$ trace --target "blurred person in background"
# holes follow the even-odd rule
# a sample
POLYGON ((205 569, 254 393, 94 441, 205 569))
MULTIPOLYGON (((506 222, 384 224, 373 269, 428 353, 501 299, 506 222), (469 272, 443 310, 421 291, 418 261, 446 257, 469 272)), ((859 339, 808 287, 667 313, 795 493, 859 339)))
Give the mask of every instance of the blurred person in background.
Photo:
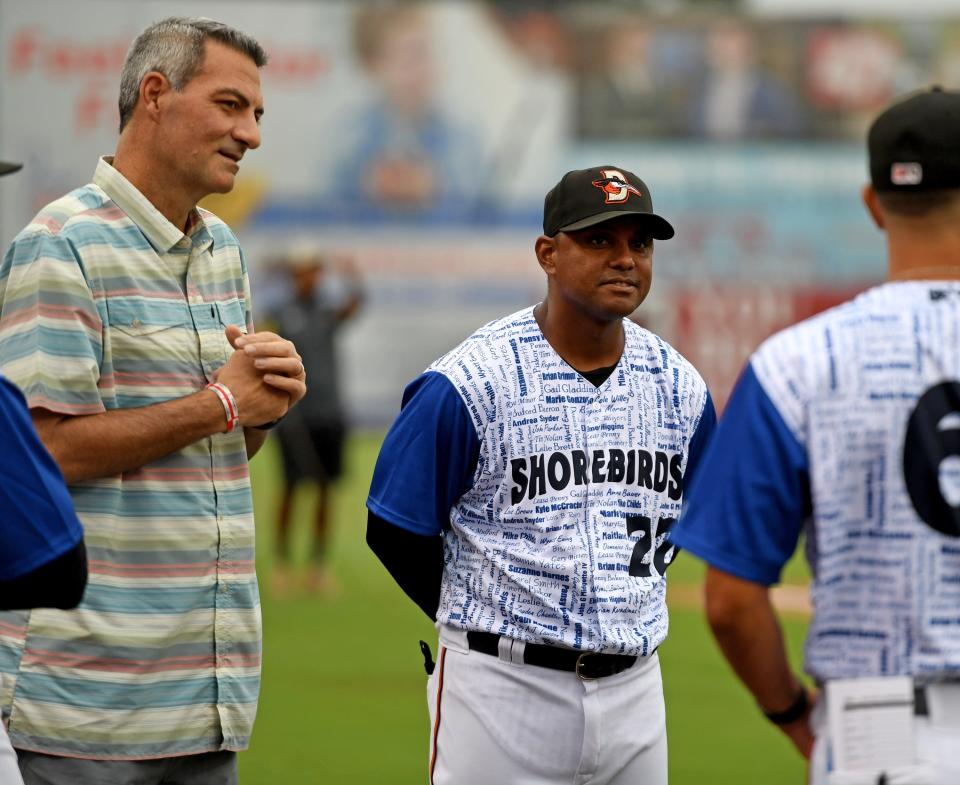
POLYGON ((291 296, 278 304, 270 319, 279 333, 291 339, 298 348, 311 381, 304 399, 276 428, 282 459, 284 484, 277 522, 276 562, 274 568, 274 590, 279 597, 290 593, 294 581, 290 556, 290 523, 295 492, 303 480, 316 486, 317 496, 312 516, 313 536, 306 579, 307 589, 313 593, 330 594, 336 591, 336 582, 327 565, 327 552, 331 514, 331 490, 342 471, 346 425, 341 393, 341 370, 337 346, 340 328, 356 315, 365 296, 360 271, 350 257, 329 257, 312 249, 297 249, 282 262, 291 284, 291 296), (334 296, 329 278, 342 285, 340 296, 334 296))
POLYGON ((632 139, 665 136, 682 130, 683 111, 690 101, 689 88, 690 78, 682 78, 682 70, 682 47, 676 38, 644 18, 628 17, 605 29, 598 35, 593 56, 581 78, 578 119, 581 134, 587 138, 632 139), (657 67, 657 49, 670 48, 674 50, 669 73, 657 67))
POLYGON ((236 752, 247 747, 258 700, 262 625, 254 564, 254 532, 248 461, 264 442, 266 431, 304 394, 304 371, 293 344, 272 333, 253 332, 247 270, 238 242, 226 224, 196 204, 204 195, 231 191, 244 154, 260 145, 259 119, 263 110, 259 70, 267 60, 261 45, 243 33, 210 19, 171 17, 149 26, 134 40, 120 77, 120 132, 115 155, 99 159, 92 182, 49 204, 16 236, 0 267, 0 368, 24 392, 37 432, 64 474, 85 533, 90 576, 82 603, 73 611, 45 611, 1 618, 6 631, 0 642, 0 698, 9 713, 9 731, 26 785, 65 785, 74 783, 195 785, 236 783, 236 752))
POLYGON ((717 140, 734 140, 746 138, 788 137, 801 135, 807 128, 805 109, 792 88, 759 61, 755 33, 745 22, 734 19, 724 19, 714 23, 707 29, 704 50, 705 61, 702 78, 695 91, 689 113, 689 133, 717 140))
MULTIPOLYGON (((3 438, 0 454, 0 602, 0 610, 16 610, 47 607, 63 609, 73 608, 81 601, 87 578, 87 561, 82 529, 60 470, 41 442, 30 418, 29 410, 20 390, 0 373, 0 432, 3 438)), ((17 759, 6 732, 5 719, 0 725, 0 782, 4 785, 22 785, 17 759)), ((17 171, 21 165, 0 161, 0 176, 17 171)))
POLYGON ((960 619, 957 612, 960 565, 960 263, 960 93, 933 88, 896 103, 876 118, 868 133, 870 182, 862 191, 867 210, 887 240, 887 282, 841 305, 772 336, 754 353, 743 372, 687 496, 684 514, 669 538, 707 562, 706 614, 724 655, 766 715, 810 761, 810 783, 941 785, 960 782, 960 619), (821 690, 814 695, 791 670, 770 593, 803 533, 812 576, 813 615, 805 646, 805 669, 821 690))
POLYGON ((342 207, 351 217, 378 218, 420 216, 440 219, 461 214, 470 207, 471 185, 476 179, 476 148, 443 111, 436 88, 437 68, 431 37, 430 7, 423 3, 396 3, 358 7, 353 15, 353 43, 355 54, 373 89, 372 102, 349 121, 348 148, 342 151, 333 184, 343 201, 342 207))
POLYGON ((563 12, 563 8, 550 0, 535 0, 519 3, 508 0, 494 0, 483 5, 505 39, 509 41, 516 53, 535 71, 548 72, 566 72, 574 55, 571 33, 563 12))

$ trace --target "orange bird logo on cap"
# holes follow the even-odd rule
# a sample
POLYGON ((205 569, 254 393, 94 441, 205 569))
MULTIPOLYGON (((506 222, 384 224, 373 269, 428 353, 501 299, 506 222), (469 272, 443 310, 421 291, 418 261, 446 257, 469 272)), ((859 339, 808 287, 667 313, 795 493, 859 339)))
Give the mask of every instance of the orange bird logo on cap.
POLYGON ((609 204, 614 203, 626 202, 631 194, 641 195, 640 191, 634 186, 627 182, 625 176, 617 170, 605 169, 601 170, 602 178, 592 181, 592 185, 604 192, 605 196, 605 203, 609 204))

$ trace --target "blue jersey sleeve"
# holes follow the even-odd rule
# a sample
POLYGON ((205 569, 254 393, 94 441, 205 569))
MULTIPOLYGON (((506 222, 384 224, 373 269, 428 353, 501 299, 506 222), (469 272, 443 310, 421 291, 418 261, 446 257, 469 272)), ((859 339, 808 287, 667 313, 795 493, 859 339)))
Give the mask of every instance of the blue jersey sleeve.
POLYGON ((795 551, 802 528, 811 508, 806 451, 786 425, 749 364, 737 384, 713 437, 686 488, 683 515, 669 536, 674 543, 719 569, 750 581, 766 585, 777 583, 783 566, 795 551))
POLYGON ((707 446, 716 429, 717 423, 716 411, 711 396, 708 391, 699 422, 689 444, 686 468, 684 478, 684 487, 689 488, 697 474, 707 446))
POLYGON ((0 580, 14 580, 57 558, 76 546, 82 538, 82 530, 60 470, 41 442, 34 428, 22 393, 7 379, 0 377, 0 431, 3 437, 0 458, 0 580))
POLYGON ((371 512, 397 526, 421 535, 437 535, 447 526, 450 509, 472 485, 479 456, 479 438, 469 413, 459 394, 447 377, 437 372, 427 372, 409 384, 404 393, 400 414, 385 438, 375 468, 367 505, 371 512))

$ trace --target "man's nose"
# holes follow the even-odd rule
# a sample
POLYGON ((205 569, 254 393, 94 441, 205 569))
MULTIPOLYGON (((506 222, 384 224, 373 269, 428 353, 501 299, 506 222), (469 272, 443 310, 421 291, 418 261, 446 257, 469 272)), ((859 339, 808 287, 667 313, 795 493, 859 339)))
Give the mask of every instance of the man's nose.
POLYGON ((630 269, 635 266, 636 260, 634 256, 634 252, 629 243, 624 242, 616 244, 614 251, 609 261, 610 265, 618 269, 630 269))
POLYGON ((233 135, 236 140, 241 142, 249 149, 255 149, 259 147, 261 143, 261 135, 260 128, 252 111, 242 119, 234 129, 233 135))

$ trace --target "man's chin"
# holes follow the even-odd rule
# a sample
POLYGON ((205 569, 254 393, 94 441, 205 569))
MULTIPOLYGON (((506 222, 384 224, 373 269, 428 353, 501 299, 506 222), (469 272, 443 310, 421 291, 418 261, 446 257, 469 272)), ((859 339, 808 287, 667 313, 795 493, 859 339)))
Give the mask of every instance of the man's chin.
POLYGON ((614 318, 626 318, 635 312, 646 298, 645 297, 639 297, 623 298, 622 302, 611 303, 609 306, 610 315, 614 318))
POLYGON ((209 184, 208 194, 226 194, 232 191, 235 185, 236 176, 234 175, 220 177, 209 184))

